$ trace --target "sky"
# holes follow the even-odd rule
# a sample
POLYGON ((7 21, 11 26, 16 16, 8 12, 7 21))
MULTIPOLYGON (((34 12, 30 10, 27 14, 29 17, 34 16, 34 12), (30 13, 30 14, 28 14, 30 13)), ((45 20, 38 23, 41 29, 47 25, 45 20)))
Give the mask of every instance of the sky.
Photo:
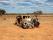
POLYGON ((32 12, 40 10, 44 13, 53 13, 53 0, 0 0, 0 9, 2 9, 6 10, 7 13, 34 13, 32 12))

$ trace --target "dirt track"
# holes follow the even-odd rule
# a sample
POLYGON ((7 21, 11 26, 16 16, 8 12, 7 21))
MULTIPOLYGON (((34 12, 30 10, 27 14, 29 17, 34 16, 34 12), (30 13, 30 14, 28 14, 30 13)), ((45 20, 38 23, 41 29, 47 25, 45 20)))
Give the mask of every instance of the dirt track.
POLYGON ((15 14, 14 16, 8 15, 10 16, 4 15, 6 16, 0 16, 0 40, 53 40, 53 15, 42 15, 38 17, 40 22, 40 24, 39 28, 29 29, 23 29, 15 25, 14 24, 16 19, 15 18, 15 14))

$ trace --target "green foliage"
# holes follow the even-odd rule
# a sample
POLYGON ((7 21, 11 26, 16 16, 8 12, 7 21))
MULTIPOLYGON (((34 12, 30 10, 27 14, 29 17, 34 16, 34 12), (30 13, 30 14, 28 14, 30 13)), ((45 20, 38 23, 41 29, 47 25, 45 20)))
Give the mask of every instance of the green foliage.
POLYGON ((36 14, 40 14, 38 15, 43 14, 41 10, 33 13, 36 14))
POLYGON ((5 14, 7 12, 3 9, 0 9, 0 15, 5 14))

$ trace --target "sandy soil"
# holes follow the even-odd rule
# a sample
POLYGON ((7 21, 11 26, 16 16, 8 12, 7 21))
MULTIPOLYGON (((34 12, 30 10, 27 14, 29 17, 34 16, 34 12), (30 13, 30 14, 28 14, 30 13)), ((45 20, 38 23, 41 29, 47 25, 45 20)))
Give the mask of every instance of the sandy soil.
POLYGON ((0 40, 53 40, 53 15, 41 15, 38 17, 40 22, 40 24, 39 28, 29 29, 23 29, 18 26, 14 25, 16 18, 15 20, 16 15, 2 15, 4 16, 0 16, 0 40))

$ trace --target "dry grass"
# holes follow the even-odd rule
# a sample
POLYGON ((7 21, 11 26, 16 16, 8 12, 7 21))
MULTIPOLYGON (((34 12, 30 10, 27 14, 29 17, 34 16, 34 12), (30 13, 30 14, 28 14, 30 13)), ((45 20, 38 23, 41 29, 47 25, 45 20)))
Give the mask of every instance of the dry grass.
MULTIPOLYGON (((15 20, 16 15, 4 15, 1 17, 0 15, 0 40, 53 40, 53 15, 41 15, 38 17, 40 22, 40 27, 39 28, 29 29, 23 29, 15 25, 14 25, 16 18, 15 20)), ((32 17, 32 16, 31 15, 31 17, 32 17)))

